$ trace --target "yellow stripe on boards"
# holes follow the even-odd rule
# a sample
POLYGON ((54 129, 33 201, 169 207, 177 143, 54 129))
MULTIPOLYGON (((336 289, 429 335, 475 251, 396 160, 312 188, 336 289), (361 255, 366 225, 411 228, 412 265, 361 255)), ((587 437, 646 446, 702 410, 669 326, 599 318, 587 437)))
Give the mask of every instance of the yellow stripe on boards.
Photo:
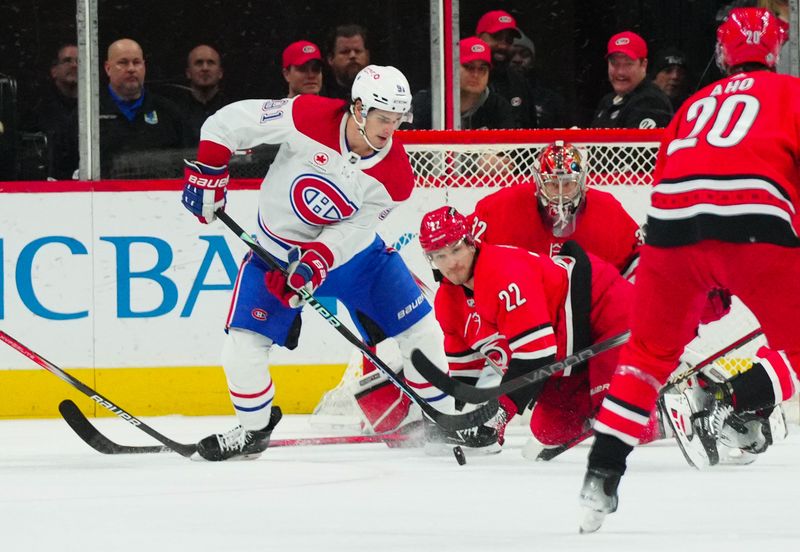
MULTIPOLYGON (((233 415, 223 369, 217 367, 165 367, 98 369, 71 369, 67 372, 135 416, 184 415, 233 415)), ((90 398, 45 370, 0 370, 0 387, 3 399, 0 403, 0 418, 47 418, 58 417, 58 403, 68 398, 76 402, 86 415, 114 416, 107 410, 94 404, 90 398)), ((307 414, 312 412, 324 393, 338 384, 346 368, 344 364, 325 365, 285 365, 271 366, 270 371, 276 386, 276 403, 288 414, 307 414)))

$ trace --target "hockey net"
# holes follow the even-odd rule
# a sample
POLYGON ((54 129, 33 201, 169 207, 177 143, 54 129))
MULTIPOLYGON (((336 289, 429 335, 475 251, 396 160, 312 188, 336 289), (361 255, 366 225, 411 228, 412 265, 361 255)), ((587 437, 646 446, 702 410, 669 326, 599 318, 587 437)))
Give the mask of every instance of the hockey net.
MULTIPOLYGON (((402 212, 407 230, 402 236, 405 241, 413 241, 423 212, 442 204, 453 204, 465 213, 469 213, 479 199, 501 188, 531 181, 536 158, 541 150, 556 140, 572 143, 585 154, 588 164, 587 185, 611 192, 640 224, 644 222, 662 130, 573 130, 447 131, 407 131, 398 133, 406 148, 415 177, 417 191, 410 201, 418 205, 402 212)), ((735 299, 731 312, 719 321, 701 328, 699 337, 687 346, 683 361, 693 366, 758 328, 757 320, 742 303, 735 299)), ((361 354, 355 350, 343 378, 337 387, 326 394, 316 409, 311 420, 338 425, 365 425, 353 396, 356 383, 362 372, 361 354)), ((731 375, 748 369, 752 365, 751 357, 765 339, 760 336, 723 355, 712 367, 731 375)), ((395 365, 399 363, 399 353, 391 349, 378 350, 378 356, 389 355, 395 365)), ((413 271, 416 260, 402 248, 401 253, 413 271)), ((398 236, 383 236, 389 244, 398 236)))

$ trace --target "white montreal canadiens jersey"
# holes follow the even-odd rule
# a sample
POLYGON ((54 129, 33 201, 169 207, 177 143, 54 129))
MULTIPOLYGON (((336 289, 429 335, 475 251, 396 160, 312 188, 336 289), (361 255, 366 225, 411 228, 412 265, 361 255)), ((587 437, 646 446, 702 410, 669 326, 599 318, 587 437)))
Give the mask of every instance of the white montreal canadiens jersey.
POLYGON ((295 246, 318 251, 333 268, 346 262, 373 242, 377 225, 398 205, 409 197, 413 189, 413 176, 406 152, 398 141, 391 141, 379 152, 364 158, 350 153, 345 136, 345 125, 349 115, 344 101, 302 94, 292 99, 239 101, 224 107, 207 120, 202 129, 201 140, 216 142, 232 151, 251 148, 260 144, 283 144, 262 183, 259 195, 258 241, 272 254, 285 261, 289 249, 295 246))

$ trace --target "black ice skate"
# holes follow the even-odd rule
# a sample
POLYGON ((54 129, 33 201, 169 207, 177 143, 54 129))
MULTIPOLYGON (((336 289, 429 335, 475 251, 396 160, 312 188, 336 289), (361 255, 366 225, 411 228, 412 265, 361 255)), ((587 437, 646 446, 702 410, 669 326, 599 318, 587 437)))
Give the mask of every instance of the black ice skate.
POLYGON ((425 438, 426 442, 425 449, 426 453, 433 455, 450 454, 452 447, 459 446, 471 452, 494 453, 498 452, 502 449, 498 443, 498 435, 496 429, 488 426, 482 425, 460 430, 448 431, 425 419, 425 438))
POLYGON ((595 532, 601 527, 606 515, 617 510, 618 502, 617 489, 622 475, 615 471, 599 468, 589 468, 586 473, 580 495, 581 517, 580 534, 595 532))
POLYGON ((197 445, 197 452, 199 456, 208 461, 222 461, 232 459, 255 459, 268 447, 272 431, 281 419, 282 415, 280 407, 274 406, 271 411, 269 424, 261 430, 253 431, 246 430, 240 425, 225 433, 211 435, 201 440, 197 445))

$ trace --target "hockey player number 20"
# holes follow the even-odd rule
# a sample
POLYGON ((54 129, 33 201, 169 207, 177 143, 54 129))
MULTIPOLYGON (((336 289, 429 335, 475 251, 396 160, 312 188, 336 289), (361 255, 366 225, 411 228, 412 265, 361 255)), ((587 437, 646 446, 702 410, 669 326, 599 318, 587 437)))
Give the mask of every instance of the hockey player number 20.
POLYGON ((667 149, 667 156, 679 150, 696 146, 698 141, 698 136, 713 118, 713 124, 704 139, 711 145, 720 148, 736 146, 745 136, 751 128, 760 109, 760 103, 756 97, 745 94, 736 94, 728 97, 718 106, 718 99, 712 96, 703 98, 693 103, 686 112, 687 122, 696 121, 688 137, 672 140, 667 149))

